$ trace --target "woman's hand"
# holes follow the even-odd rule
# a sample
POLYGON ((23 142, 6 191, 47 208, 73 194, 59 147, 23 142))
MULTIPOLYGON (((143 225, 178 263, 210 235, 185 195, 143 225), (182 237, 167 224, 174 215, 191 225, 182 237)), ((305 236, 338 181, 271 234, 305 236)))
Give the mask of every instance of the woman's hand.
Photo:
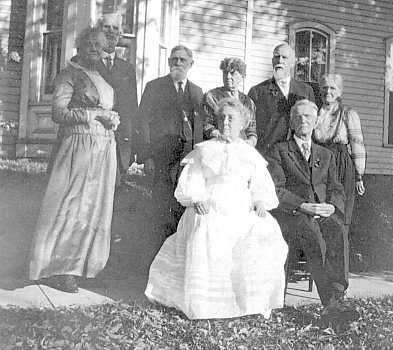
POLYGON ((361 196, 364 195, 365 192, 365 188, 362 180, 358 181, 357 180, 355 185, 357 193, 361 196))
POLYGON ((263 201, 258 201, 254 203, 254 209, 256 213, 259 217, 265 217, 266 215, 266 210, 262 202, 263 201))
POLYGON ((204 202, 200 201, 202 202, 195 202, 193 205, 195 210, 197 214, 202 215, 204 215, 208 213, 209 211, 209 207, 207 202, 204 202))
POLYGON ((97 111, 97 116, 96 114, 95 120, 99 121, 106 129, 113 130, 115 131, 120 123, 120 118, 117 112, 113 111, 103 110, 99 110, 101 111, 97 111))

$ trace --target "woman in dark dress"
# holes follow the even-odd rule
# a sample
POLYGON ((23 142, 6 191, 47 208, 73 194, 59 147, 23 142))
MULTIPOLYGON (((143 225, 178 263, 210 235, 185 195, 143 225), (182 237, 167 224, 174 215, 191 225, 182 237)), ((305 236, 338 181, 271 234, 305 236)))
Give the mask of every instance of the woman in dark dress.
MULTIPOLYGON (((342 103, 343 85, 343 81, 341 76, 337 74, 327 74, 322 77, 320 84, 322 102, 323 102, 318 114, 317 126, 314 131, 314 141, 330 149, 335 154, 338 179, 343 184, 346 197, 345 204, 345 214, 344 221, 347 236, 351 222, 355 196, 355 192, 359 195, 365 194, 365 187, 363 181, 363 176, 365 169, 366 154, 361 127, 360 119, 356 111, 342 103)), ((347 271, 349 264, 349 247, 346 250, 346 265, 347 271)))

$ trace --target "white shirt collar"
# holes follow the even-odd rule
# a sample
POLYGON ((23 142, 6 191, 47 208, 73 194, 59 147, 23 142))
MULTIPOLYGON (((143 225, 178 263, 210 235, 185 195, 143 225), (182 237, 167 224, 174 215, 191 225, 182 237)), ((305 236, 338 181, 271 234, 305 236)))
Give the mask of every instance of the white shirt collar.
POLYGON ((312 142, 311 139, 307 141, 305 141, 301 139, 294 134, 293 137, 298 146, 301 151, 302 149, 302 144, 307 143, 308 143, 309 148, 311 151, 311 146, 312 142))
MULTIPOLYGON (((291 78, 289 75, 288 77, 280 80, 280 82, 285 82, 287 86, 288 85, 290 84, 290 80, 291 78)), ((275 81, 277 82, 278 85, 279 83, 279 81, 275 81)))
POLYGON ((276 81, 277 84, 280 89, 286 98, 287 97, 288 97, 289 92, 290 84, 291 77, 290 76, 288 77, 280 80, 280 82, 276 81), (282 84, 283 83, 285 84, 282 84), (282 86, 283 85, 285 86, 282 86))
POLYGON ((106 59, 109 55, 111 57, 112 61, 113 62, 114 62, 115 56, 115 51, 110 53, 103 52, 102 55, 102 60, 105 64, 106 63, 106 59))
POLYGON ((187 78, 185 78, 185 79, 177 81, 175 81, 173 80, 176 91, 178 91, 178 82, 182 81, 183 92, 184 90, 185 92, 185 87, 187 83, 187 78))

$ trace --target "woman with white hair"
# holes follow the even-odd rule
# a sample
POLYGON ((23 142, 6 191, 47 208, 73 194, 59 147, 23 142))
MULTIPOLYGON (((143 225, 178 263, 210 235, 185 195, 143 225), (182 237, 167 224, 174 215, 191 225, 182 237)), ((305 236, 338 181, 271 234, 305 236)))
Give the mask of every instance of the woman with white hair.
POLYGON ((220 100, 217 107, 218 126, 219 134, 216 138, 197 144, 194 150, 186 156, 183 162, 185 166, 181 174, 175 193, 176 198, 186 209, 179 223, 176 233, 167 239, 151 265, 147 287, 145 293, 149 299, 180 310, 190 319, 231 318, 251 314, 261 314, 268 318, 272 309, 283 307, 285 279, 284 266, 287 254, 287 247, 278 224, 267 211, 278 206, 278 201, 272 179, 267 169, 267 163, 259 153, 241 138, 242 132, 249 122, 249 115, 239 99, 228 98, 220 100))
POLYGON ((364 145, 360 119, 356 111, 342 103, 343 85, 342 77, 338 74, 327 74, 322 77, 320 82, 321 96, 323 104, 319 111, 316 127, 314 131, 314 140, 318 143, 330 149, 335 155, 337 168, 338 180, 343 184, 346 196, 344 224, 350 225, 354 205, 355 191, 360 195, 364 194, 365 190, 363 179, 365 168, 366 153, 364 145))

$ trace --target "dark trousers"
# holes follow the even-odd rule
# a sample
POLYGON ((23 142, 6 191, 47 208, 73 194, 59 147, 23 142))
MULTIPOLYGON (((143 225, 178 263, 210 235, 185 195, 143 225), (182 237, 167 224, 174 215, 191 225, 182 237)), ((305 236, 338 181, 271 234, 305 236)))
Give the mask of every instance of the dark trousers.
POLYGON ((175 233, 180 218, 184 211, 184 208, 179 204, 174 196, 175 191, 182 167, 181 168, 180 161, 163 166, 162 163, 156 170, 154 178, 154 182, 152 188, 152 200, 154 216, 157 221, 157 225, 158 229, 163 230, 162 234, 168 236, 175 233))
POLYGON ((309 269, 316 284, 321 301, 324 306, 327 306, 333 297, 347 289, 348 285, 348 262, 346 249, 348 251, 348 233, 345 229, 342 221, 335 213, 327 218, 322 218, 316 219, 306 214, 298 213, 294 215, 286 212, 276 210, 272 213, 275 217, 280 225, 285 239, 291 249, 301 248, 306 256, 309 269))

